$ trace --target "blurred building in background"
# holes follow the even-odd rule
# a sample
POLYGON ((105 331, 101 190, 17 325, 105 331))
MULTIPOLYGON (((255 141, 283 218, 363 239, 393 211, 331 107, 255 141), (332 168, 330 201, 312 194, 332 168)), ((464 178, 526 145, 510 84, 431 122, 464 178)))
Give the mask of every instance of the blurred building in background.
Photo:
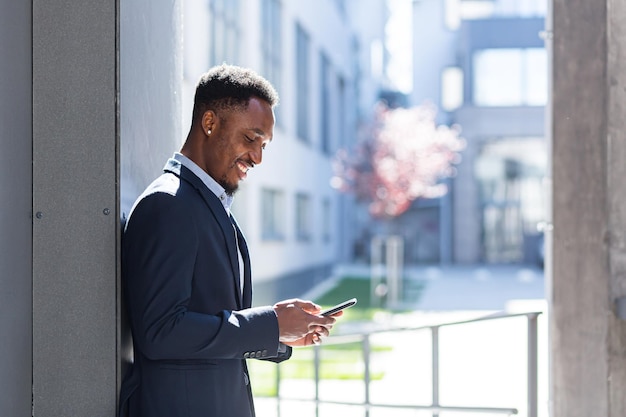
POLYGON ((437 200, 416 202, 412 211, 405 216, 413 216, 418 227, 408 239, 407 248, 414 247, 414 253, 407 252, 407 259, 420 262, 465 263, 517 263, 542 264, 542 237, 537 227, 545 218, 547 195, 543 185, 548 160, 544 121, 548 90, 548 74, 547 57, 542 36, 547 5, 545 0, 422 0, 413 2, 413 89, 409 99, 413 106, 430 100, 439 108, 439 121, 447 125, 459 124, 467 142, 456 177, 449 181, 450 193, 437 200), (420 241, 411 246, 411 239, 420 241))

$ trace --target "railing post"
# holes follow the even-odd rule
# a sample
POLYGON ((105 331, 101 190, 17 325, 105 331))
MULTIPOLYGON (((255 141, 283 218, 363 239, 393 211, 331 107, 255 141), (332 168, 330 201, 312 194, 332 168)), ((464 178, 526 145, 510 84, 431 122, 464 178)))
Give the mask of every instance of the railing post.
POLYGON ((280 390, 281 376, 280 369, 281 367, 278 363, 276 367, 276 381, 275 379, 276 387, 276 400, 277 398, 276 407, 276 417, 280 417, 281 413, 281 399, 280 390))
POLYGON ((383 245, 383 241, 381 237, 376 236, 371 239, 370 248, 371 257, 370 276, 370 298, 374 307, 382 306, 383 294, 379 292, 379 286, 383 284, 384 272, 383 245))
POLYGON ((403 278, 403 272, 402 268, 403 262, 403 239, 399 236, 395 235, 387 238, 386 243, 386 272, 388 295, 387 301, 388 303, 388 307, 394 307, 401 303, 403 294, 402 282, 403 278))
POLYGON ((528 328, 528 417, 538 417, 538 314, 530 314, 527 316, 528 328))
MULTIPOLYGON (((432 367, 432 407, 439 407, 439 339, 439 327, 434 325, 431 329, 431 333, 432 367)), ((436 409, 432 414, 433 417, 439 417, 439 413, 436 409)))
POLYGON ((319 404, 320 400, 319 395, 320 371, 320 366, 321 362, 320 357, 320 346, 316 345, 314 348, 314 367, 315 389, 315 413, 316 417, 319 417, 319 404))
POLYGON ((369 417, 370 413, 370 383, 371 379, 370 368, 370 341, 369 334, 365 334, 363 337, 362 346, 364 366, 364 371, 365 407, 365 417, 369 417))

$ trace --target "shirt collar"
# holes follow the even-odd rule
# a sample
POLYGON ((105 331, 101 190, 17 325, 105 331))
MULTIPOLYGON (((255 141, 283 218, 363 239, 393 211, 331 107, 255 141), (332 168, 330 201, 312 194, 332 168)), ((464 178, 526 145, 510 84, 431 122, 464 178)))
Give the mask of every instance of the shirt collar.
POLYGON ((192 160, 177 151, 172 158, 180 162, 185 167, 194 173, 204 183, 206 187, 218 197, 227 213, 230 215, 230 210, 233 200, 233 196, 229 196, 225 191, 223 187, 218 183, 192 160))

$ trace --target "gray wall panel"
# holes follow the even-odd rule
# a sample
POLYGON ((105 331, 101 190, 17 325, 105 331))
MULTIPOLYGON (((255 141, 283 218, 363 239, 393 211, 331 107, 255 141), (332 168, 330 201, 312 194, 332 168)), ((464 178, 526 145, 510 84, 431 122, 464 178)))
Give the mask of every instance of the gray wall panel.
POLYGON ((0 194, 2 201, 0 212, 0 332, 2 339, 0 346, 0 416, 30 417, 31 408, 32 340, 32 267, 32 239, 31 206, 32 174, 31 161, 32 157, 31 100, 32 95, 31 50, 31 2, 18 2, 4 1, 1 6, 0 21, 0 108, 0 194))
POLYGON ((116 342, 117 298, 117 223, 116 47, 117 25, 116 2, 84 1, 51 1, 35 0, 33 7, 33 211, 41 214, 33 220, 33 408, 36 416, 114 416, 117 388, 116 342))

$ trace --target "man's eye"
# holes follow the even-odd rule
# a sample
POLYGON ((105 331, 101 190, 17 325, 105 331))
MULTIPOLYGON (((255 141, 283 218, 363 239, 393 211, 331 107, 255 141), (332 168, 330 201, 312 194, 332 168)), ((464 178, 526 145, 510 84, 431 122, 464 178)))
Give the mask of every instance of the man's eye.
POLYGON ((245 136, 244 136, 247 141, 251 143, 255 142, 254 141, 254 139, 249 138, 251 137, 245 136))

